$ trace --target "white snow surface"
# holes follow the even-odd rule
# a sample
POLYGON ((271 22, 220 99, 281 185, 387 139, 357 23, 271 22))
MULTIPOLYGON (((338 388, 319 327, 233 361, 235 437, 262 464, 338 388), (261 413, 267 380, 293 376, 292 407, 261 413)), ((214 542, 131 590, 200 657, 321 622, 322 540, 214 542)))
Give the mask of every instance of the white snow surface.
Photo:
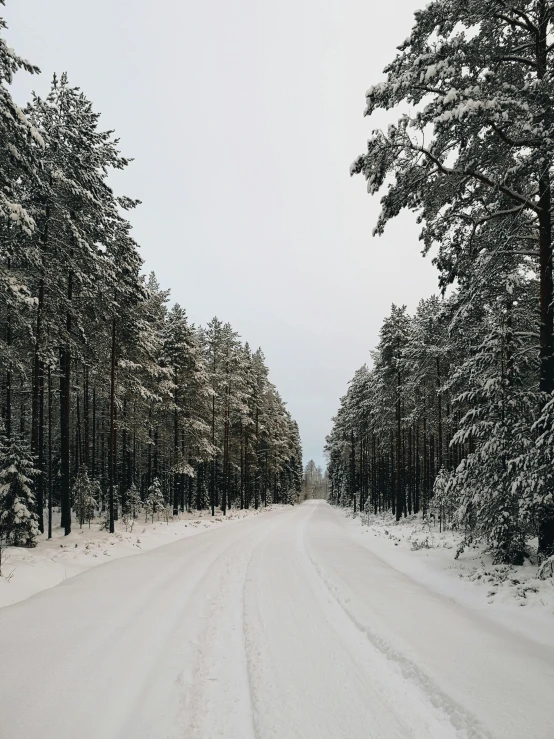
POLYGON ((528 560, 521 566, 495 565, 483 545, 477 544, 467 548, 456 558, 456 554, 462 538, 458 532, 446 529, 441 532, 438 524, 429 524, 417 516, 410 516, 397 522, 391 514, 376 516, 365 513, 354 517, 346 509, 344 514, 348 522, 351 535, 360 543, 388 564, 439 594, 443 595, 491 620, 544 645, 554 647, 554 578, 539 579, 535 555, 533 563, 528 560))
POLYGON ((145 519, 145 515, 142 511, 130 527, 120 520, 115 522, 115 535, 100 529, 100 519, 93 520, 90 526, 86 523, 81 527, 73 520, 71 534, 66 536, 59 526, 60 518, 59 510, 54 513, 53 538, 48 540, 46 534, 40 535, 36 548, 8 547, 3 551, 2 576, 0 580, 0 607, 16 603, 40 591, 53 586, 84 571, 113 559, 138 554, 180 539, 200 533, 217 526, 240 520, 245 517, 262 515, 275 507, 244 510, 231 509, 225 517, 217 509, 214 518, 207 511, 179 513, 178 517, 170 517, 168 523, 158 517, 145 519))
POLYGON ((551 697, 554 686, 554 648, 531 639, 416 581, 372 552, 340 511, 316 501, 293 508, 284 508, 211 529, 144 553, 104 563, 0 611, 0 738, 83 739, 346 739, 553 738, 554 726, 551 697))

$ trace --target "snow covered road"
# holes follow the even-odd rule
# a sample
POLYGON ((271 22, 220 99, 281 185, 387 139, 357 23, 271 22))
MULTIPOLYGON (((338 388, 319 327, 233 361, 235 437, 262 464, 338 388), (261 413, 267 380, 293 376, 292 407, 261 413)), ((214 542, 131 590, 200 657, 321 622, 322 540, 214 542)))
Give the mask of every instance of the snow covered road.
POLYGON ((257 516, 131 557, 106 563, 13 606, 0 609, 0 738, 85 739, 335 739, 484 737, 546 739, 554 738, 554 713, 551 702, 554 685, 554 652, 496 625, 421 586, 382 561, 351 536, 341 514, 322 502, 257 516))

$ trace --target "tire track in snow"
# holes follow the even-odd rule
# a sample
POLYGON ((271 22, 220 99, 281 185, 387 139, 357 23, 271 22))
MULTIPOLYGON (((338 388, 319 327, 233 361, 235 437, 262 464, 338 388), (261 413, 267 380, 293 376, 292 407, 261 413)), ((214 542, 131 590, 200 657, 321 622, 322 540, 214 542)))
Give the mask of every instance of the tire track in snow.
POLYGON ((549 699, 554 676, 552 663, 522 641, 493 630, 398 573, 354 544, 329 506, 303 505, 176 542, 156 550, 102 565, 0 612, 0 738, 17 739, 36 735, 46 739, 235 739, 443 739, 488 736, 473 717, 477 715, 496 738, 553 737, 549 699))
POLYGON ((194 636, 195 653, 193 663, 189 670, 189 689, 184 697, 180 711, 185 718, 182 736, 192 739, 203 739, 208 736, 227 736, 231 739, 255 739, 248 731, 248 725, 251 721, 251 708, 244 699, 248 694, 244 684, 244 671, 240 651, 240 640, 237 650, 237 631, 241 631, 240 613, 236 607, 236 593, 241 591, 240 574, 244 569, 246 559, 243 552, 233 551, 242 545, 238 544, 227 549, 214 564, 214 574, 208 588, 202 588, 197 597, 206 601, 199 619, 200 630, 194 636))
MULTIPOLYGON (((361 624, 340 598, 337 588, 332 585, 317 562, 307 549, 305 541, 305 529, 310 519, 307 519, 299 534, 299 544, 305 554, 306 562, 323 587, 318 591, 322 607, 336 627, 337 635, 344 639, 350 630, 354 629, 355 633, 350 635, 356 642, 356 635, 363 635, 366 645, 358 643, 360 650, 356 654, 361 660, 367 652, 367 646, 383 658, 383 671, 392 671, 398 679, 405 681, 409 685, 408 692, 403 694, 403 701, 407 695, 414 699, 409 707, 413 716, 418 715, 423 704, 434 719, 433 733, 425 734, 425 738, 435 736, 439 739, 454 736, 464 739, 490 739, 490 735, 478 719, 453 700, 436 685, 415 663, 394 648, 366 624, 361 624), (326 599, 332 608, 326 608, 323 604, 326 599)), ((374 653, 370 659, 376 659, 374 653)))
MULTIPOLYGON (((153 623, 161 627, 153 661, 141 673, 141 685, 122 713, 127 717, 113 734, 114 738, 157 739, 160 734, 168 738, 205 737, 206 715, 221 717, 222 706, 234 684, 221 687, 225 699, 219 703, 207 696, 219 678, 210 678, 210 663, 218 638, 219 622, 229 610, 226 600, 232 588, 232 575, 228 564, 238 562, 241 547, 250 539, 237 531, 230 542, 220 541, 217 535, 203 542, 201 547, 193 552, 193 561, 187 561, 187 571, 183 572, 183 562, 177 559, 175 568, 184 586, 177 590, 177 601, 167 610, 167 624, 160 623, 158 603, 151 597, 149 606, 153 623), (158 716, 159 706, 165 704, 164 716, 158 716), (207 703, 216 710, 205 712, 207 703)), ((164 577, 160 591, 169 585, 175 590, 175 571, 172 576, 164 577)), ((161 548, 154 553, 164 556, 171 553, 161 548)), ((229 739, 243 736, 239 733, 228 733, 229 739)), ((215 729, 208 736, 219 736, 215 729)), ((168 546, 178 548, 179 541, 168 546)), ((228 720, 225 727, 230 730, 228 720)), ((225 659, 224 651, 219 654, 225 659)), ((245 734, 243 739, 251 739, 245 734)))
MULTIPOLYGON (((263 560, 263 547, 268 544, 268 536, 256 549, 257 558, 251 557, 247 568, 243 596, 243 620, 244 638, 251 699, 253 711, 253 725, 256 739, 306 739, 305 735, 299 730, 291 720, 286 707, 282 705, 279 688, 272 669, 264 649, 272 639, 272 634, 267 628, 267 623, 261 610, 257 592, 259 581, 260 560, 263 560)), ((262 566, 261 578, 269 575, 262 566)), ((286 522, 288 526, 294 526, 295 520, 286 522)))
POLYGON ((244 627, 244 592, 249 564, 256 549, 277 524, 280 516, 287 514, 281 512, 276 518, 259 521, 254 532, 229 546, 219 555, 212 568, 217 568, 215 575, 210 581, 210 597, 201 589, 207 603, 202 619, 194 665, 192 669, 192 688, 182 712, 188 714, 182 736, 192 739, 205 739, 222 736, 226 739, 257 739, 254 725, 252 695, 246 650, 244 627))
POLYGON ((406 676, 419 684, 438 706, 450 711, 453 723, 470 736, 500 739, 553 739, 554 721, 550 707, 554 678, 554 653, 451 601, 393 568, 352 537, 341 513, 326 504, 313 504, 314 513, 305 533, 306 546, 315 567, 350 620, 365 638, 398 664, 406 676))
MULTIPOLYGON (((235 627, 242 653, 241 596, 234 615, 230 604, 235 562, 239 573, 245 571, 247 558, 241 562, 240 553, 247 552, 283 512, 277 510, 221 530, 213 530, 128 558, 124 558, 101 565, 18 604, 0 610, 0 649, 4 670, 0 672, 0 739, 18 739, 39 734, 44 739, 109 739, 187 739, 187 699, 198 686, 193 667, 202 648, 201 637, 210 619, 235 627), (228 565, 229 588, 216 599, 228 565), (21 654, 34 654, 33 665, 21 659, 21 654), (26 699, 30 689, 35 697, 31 705, 26 699), (22 712, 13 707, 23 705, 30 709, 22 712)), ((244 677, 247 722, 252 723, 246 677, 244 677)), ((216 739, 217 734, 205 732, 200 720, 198 734, 203 739, 216 739)), ((233 736, 249 739, 242 725, 233 736)), ((224 700, 213 704, 218 715, 224 707, 224 700)), ((213 634, 220 633, 216 623, 213 634)))
POLYGON ((245 594, 245 629, 249 670, 253 689, 254 717, 258 739, 410 739, 448 739, 459 736, 445 714, 440 712, 376 649, 369 645, 330 596, 309 562, 303 543, 304 525, 313 512, 305 506, 293 512, 290 519, 283 519, 256 551, 250 563, 245 594))

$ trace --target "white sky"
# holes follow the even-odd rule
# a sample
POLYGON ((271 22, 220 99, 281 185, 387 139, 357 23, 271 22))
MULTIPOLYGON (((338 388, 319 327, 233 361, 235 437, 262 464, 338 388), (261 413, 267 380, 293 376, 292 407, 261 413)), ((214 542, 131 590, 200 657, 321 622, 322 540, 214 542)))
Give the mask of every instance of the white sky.
POLYGON ((195 323, 205 323, 214 315, 230 323, 253 348, 262 345, 274 381, 300 426, 305 456, 323 464, 323 445, 340 398, 355 370, 366 361, 392 301, 414 309, 419 299, 436 291, 437 275, 429 259, 422 259, 414 216, 406 213, 390 225, 384 237, 372 239, 371 232, 379 211, 378 198, 368 197, 362 177, 349 178, 349 164, 363 151, 373 123, 363 117, 365 89, 381 78, 381 71, 412 27, 413 13, 424 0, 201 0, 7 0, 8 41, 16 51, 43 69, 40 78, 18 79, 15 97, 22 103, 31 89, 44 94, 53 73, 67 71, 71 83, 80 86, 102 116, 103 127, 116 129, 123 153, 136 159, 116 183, 117 190, 144 202, 131 217, 147 270, 152 269, 195 323))

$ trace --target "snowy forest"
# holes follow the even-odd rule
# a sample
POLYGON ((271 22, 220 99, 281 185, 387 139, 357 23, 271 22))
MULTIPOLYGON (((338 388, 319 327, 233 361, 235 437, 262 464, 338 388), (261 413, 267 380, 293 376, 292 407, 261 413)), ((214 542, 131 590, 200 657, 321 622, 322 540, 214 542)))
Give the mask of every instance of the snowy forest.
POLYGON ((16 54, 0 39, 0 381, 2 428, 0 447, 0 540, 8 544, 33 545, 41 531, 52 535, 53 509, 61 508, 61 525, 68 535, 73 524, 101 514, 107 529, 113 533, 116 518, 142 508, 171 516, 187 509, 253 507, 273 502, 294 502, 300 492, 303 472, 299 431, 271 380, 262 350, 253 351, 230 325, 215 318, 205 327, 196 327, 151 274, 146 278, 128 217, 139 201, 112 192, 109 174, 129 165, 113 132, 101 129, 98 113, 82 91, 71 85, 66 74, 54 78, 46 97, 34 96, 23 110, 14 101, 9 89, 16 71, 38 74, 39 69, 16 54))
POLYGON ((554 352, 552 250, 552 182, 554 158, 554 80, 552 73, 554 6, 545 0, 504 1, 442 0, 416 13, 413 30, 385 71, 385 79, 367 90, 365 115, 394 110, 398 122, 372 132, 366 151, 353 164, 350 172, 364 176, 369 194, 383 193, 375 234, 382 234, 388 222, 406 208, 417 214, 424 254, 430 254, 438 270, 442 297, 423 298, 413 316, 402 306, 394 305, 382 325, 370 367, 357 370, 341 403, 326 447, 329 459, 330 501, 356 510, 391 511, 397 518, 419 512, 463 532, 462 548, 478 541, 487 545, 497 563, 522 564, 531 541, 537 538, 539 557, 554 555, 554 352))
POLYGON ((552 203, 554 171, 554 0, 424 0, 385 3, 303 0, 168 2, 0 1, 0 739, 554 739, 554 304, 552 203))

